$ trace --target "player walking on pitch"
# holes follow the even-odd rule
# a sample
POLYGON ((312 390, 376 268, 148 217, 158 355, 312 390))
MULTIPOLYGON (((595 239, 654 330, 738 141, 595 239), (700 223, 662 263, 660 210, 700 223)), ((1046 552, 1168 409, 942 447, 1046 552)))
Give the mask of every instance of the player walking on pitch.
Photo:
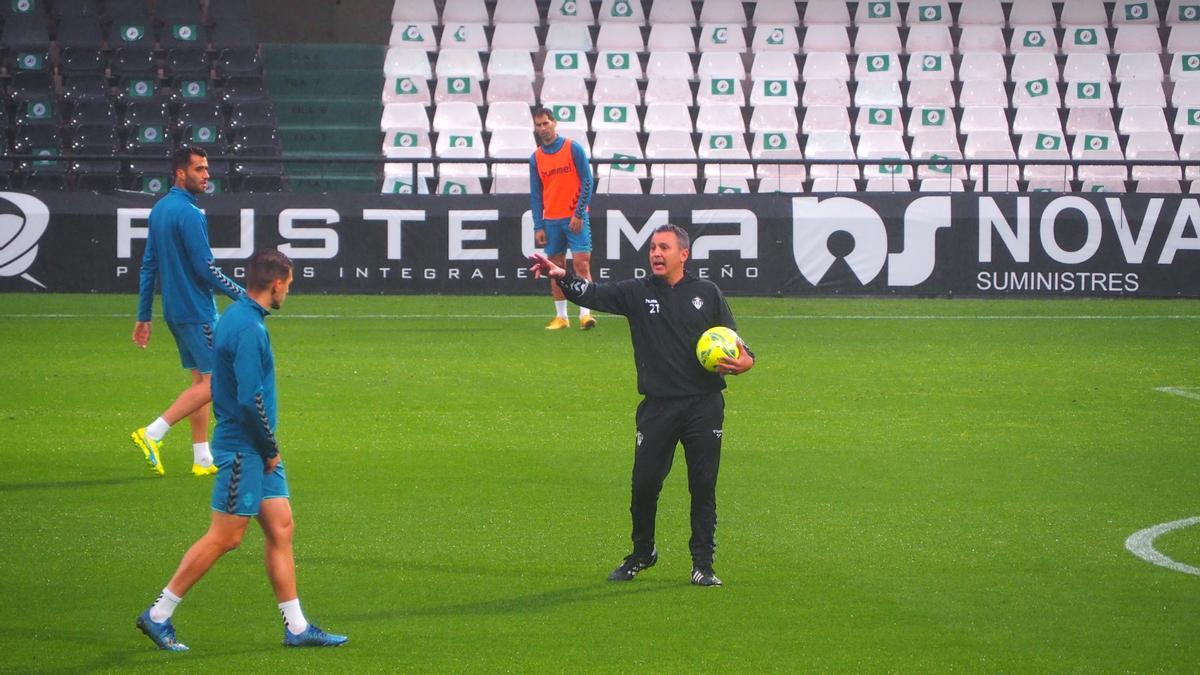
POLYGON ((186 417, 191 425, 193 448, 193 476, 212 476, 217 472, 207 440, 214 327, 218 320, 213 291, 218 290, 236 301, 245 291, 216 268, 208 239, 206 217, 197 205, 196 195, 205 192, 209 180, 207 154, 202 148, 182 147, 173 154, 174 187, 153 207, 149 216, 149 230, 139 278, 139 301, 132 341, 144 350, 151 337, 151 317, 156 281, 161 279, 163 312, 168 328, 175 339, 183 367, 190 372, 192 382, 160 417, 130 434, 134 444, 141 450, 153 473, 160 476, 165 473, 161 453, 163 439, 169 428, 186 417))
MULTIPOLYGON (((532 115, 539 146, 530 159, 530 198, 535 230, 535 244, 543 249, 550 260, 560 267, 566 267, 566 251, 570 248, 575 277, 590 280, 591 235, 588 208, 593 188, 593 181, 589 163, 582 147, 577 143, 558 136, 556 130, 556 118, 550 110, 541 107, 532 115)), ((550 285, 557 315, 546 326, 547 330, 568 329, 567 302, 558 286, 552 281, 550 285)), ((587 307, 580 307, 580 329, 589 331, 597 322, 587 307)))
POLYGON ((558 284, 567 299, 582 306, 625 316, 629 323, 639 391, 644 397, 636 412, 636 442, 632 475, 631 503, 633 552, 607 577, 613 581, 627 581, 656 563, 655 522, 659 493, 670 470, 677 443, 683 443, 691 498, 691 538, 689 544, 693 565, 691 583, 702 586, 718 586, 722 583, 713 570, 716 518, 715 492, 723 433, 725 375, 738 375, 754 367, 754 356, 741 340, 738 359, 723 359, 716 373, 706 371, 695 358, 695 345, 703 332, 717 325, 735 328, 734 318, 717 285, 686 273, 684 266, 690 254, 690 239, 685 230, 671 224, 656 228, 651 239, 649 258, 652 276, 599 285, 573 275, 540 253, 531 257, 531 270, 536 276, 547 275, 558 284))
POLYGON ((281 308, 293 279, 291 260, 276 250, 259 250, 250 260, 248 274, 249 293, 229 308, 216 329, 212 386, 217 423, 213 439, 219 471, 213 491, 211 524, 207 532, 187 550, 177 570, 156 601, 137 618, 136 626, 162 650, 185 651, 189 648, 177 640, 170 616, 185 595, 225 553, 238 547, 251 517, 256 517, 263 531, 266 569, 284 621, 284 646, 337 646, 346 642, 346 636, 327 634, 305 619, 298 600, 293 552, 293 520, 288 487, 276 437, 276 396, 274 358, 264 320, 271 310, 281 308))

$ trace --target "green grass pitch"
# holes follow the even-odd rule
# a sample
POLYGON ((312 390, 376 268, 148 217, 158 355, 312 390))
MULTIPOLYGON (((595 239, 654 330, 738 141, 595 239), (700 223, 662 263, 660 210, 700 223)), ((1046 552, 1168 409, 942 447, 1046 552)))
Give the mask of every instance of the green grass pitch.
MULTIPOLYGON (((1200 515, 1200 401, 1155 390, 1162 386, 1200 393, 1200 303, 1193 301, 1015 301, 730 299, 742 333, 761 359, 751 374, 731 379, 718 500, 718 590, 689 586, 686 480, 681 452, 661 497, 658 566, 625 585, 604 581, 628 549, 628 488, 637 397, 626 322, 604 314, 596 331, 544 332, 550 302, 544 297, 311 297, 298 290, 269 322, 278 364, 281 442, 293 492, 300 592, 309 619, 352 640, 339 650, 283 650, 281 623, 261 565, 261 534, 254 529, 185 599, 174 619, 190 654, 159 653, 134 627, 134 619, 166 583, 184 549, 207 527, 210 481, 191 477, 187 424, 170 432, 164 454, 167 477, 152 479, 127 434, 153 419, 186 382, 165 324, 156 319, 150 350, 140 352, 131 344, 132 296, 0 295, 0 670, 85 672, 171 668, 214 672, 334 672, 1191 671, 1200 663, 1200 578, 1149 564, 1124 550, 1126 536, 1153 525, 1200 515)), ((1169 532, 1154 545, 1176 561, 1200 566, 1200 526, 1169 532)))

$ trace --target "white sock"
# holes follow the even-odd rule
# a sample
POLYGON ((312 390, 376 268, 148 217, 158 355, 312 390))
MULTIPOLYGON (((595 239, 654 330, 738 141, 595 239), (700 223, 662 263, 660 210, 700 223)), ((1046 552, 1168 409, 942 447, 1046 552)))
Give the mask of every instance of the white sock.
POLYGON ((162 417, 160 417, 146 427, 147 436, 152 440, 160 442, 170 429, 171 425, 165 421, 162 417))
POLYGON ((308 623, 304 616, 300 606, 300 602, 298 598, 278 604, 286 629, 293 635, 298 635, 304 632, 308 628, 308 623))
POLYGON ((164 588, 151 608, 149 616, 152 622, 161 623, 170 618, 178 605, 182 599, 173 594, 168 588, 164 588))
POLYGON ((591 313, 590 309, 585 307, 580 307, 579 316, 581 319, 590 315, 591 313))
POLYGON ((202 443, 193 443, 194 463, 206 468, 213 464, 213 458, 207 441, 202 443))
POLYGON ((557 300, 555 302, 556 317, 566 319, 567 317, 567 300, 557 300))

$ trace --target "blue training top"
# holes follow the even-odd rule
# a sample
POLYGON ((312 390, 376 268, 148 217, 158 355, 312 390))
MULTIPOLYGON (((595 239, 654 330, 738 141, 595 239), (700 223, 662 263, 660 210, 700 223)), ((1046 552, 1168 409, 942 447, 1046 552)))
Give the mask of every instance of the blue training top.
POLYGON ((264 322, 269 311, 248 296, 244 296, 228 308, 217 324, 214 341, 214 364, 211 382, 212 402, 217 424, 212 439, 213 450, 220 452, 257 452, 267 460, 279 453, 275 435, 277 412, 274 360, 269 335, 264 322))
POLYGON ((198 207, 195 196, 180 187, 172 187, 168 193, 154 205, 149 216, 149 231, 139 279, 138 321, 151 321, 156 278, 160 276, 164 318, 171 324, 212 323, 217 315, 213 291, 217 290, 236 300, 244 295, 244 290, 216 267, 208 238, 206 217, 198 207))
MULTIPOLYGON (((587 212, 593 190, 593 178, 589 161, 581 145, 562 136, 558 136, 554 141, 543 147, 547 153, 557 153, 565 142, 570 142, 573 161, 580 180, 580 189, 574 215, 582 219, 587 212)), ((529 160, 531 208, 535 230, 541 230, 545 228, 542 180, 538 170, 535 151, 529 160)))

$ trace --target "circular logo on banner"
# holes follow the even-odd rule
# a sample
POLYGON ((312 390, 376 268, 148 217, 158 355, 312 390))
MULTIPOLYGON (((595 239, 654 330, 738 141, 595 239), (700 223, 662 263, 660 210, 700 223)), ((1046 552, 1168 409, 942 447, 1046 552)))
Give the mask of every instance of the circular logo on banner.
POLYGON ((48 111, 46 104, 38 102, 40 103, 34 103, 31 107, 31 116, 35 118, 47 117, 48 111))
POLYGON ((559 68, 564 69, 571 69, 575 68, 575 56, 572 54, 563 54, 559 56, 559 68))
POLYGON ((466 30, 465 25, 460 25, 459 27, 453 34, 455 41, 460 42, 466 42, 466 30))
POLYGON ((457 183, 448 183, 446 187, 445 194, 464 194, 464 187, 457 183))
POLYGON ((1037 80, 1029 83, 1028 89, 1031 95, 1035 96, 1039 96, 1045 93, 1045 86, 1043 81, 1037 80))
POLYGON ((413 190, 411 185, 407 183, 397 182, 395 188, 395 193, 402 194, 411 194, 413 190))
POLYGON ((572 113, 572 109, 566 106, 558 108, 556 116, 560 120, 570 120, 574 118, 574 116, 572 113))
POLYGON ((713 35, 713 42, 717 44, 722 44, 726 43, 727 39, 727 28, 723 27, 719 27, 714 30, 713 35))
POLYGON ((163 191, 163 181, 157 178, 153 178, 146 181, 146 186, 149 191, 156 193, 163 191))
POLYGON ((883 109, 877 109, 873 111, 872 116, 873 121, 877 124, 887 124, 888 111, 883 109))
POLYGON ((0 198, 16 206, 16 212, 0 216, 0 258, 0 277, 20 277, 45 289, 43 284, 27 272, 36 260, 39 241, 46 231, 49 220, 49 208, 40 200, 30 195, 0 191, 0 198))
POLYGON ((135 41, 141 38, 141 30, 135 26, 130 26, 125 29, 124 38, 128 41, 135 41))
POLYGON ((134 84, 134 92, 136 95, 143 96, 147 95, 149 92, 149 84, 145 81, 139 81, 134 84))
POLYGON ((414 141, 414 137, 409 134, 401 134, 398 138, 399 143, 398 144, 403 147, 409 147, 413 145, 414 141))
POLYGON ((192 30, 190 26, 184 25, 178 28, 178 38, 184 40, 190 40, 192 37, 192 30))
POLYGON ((777 45, 783 43, 784 39, 784 34, 783 29, 777 28, 772 31, 767 40, 767 44, 777 45))
POLYGON ((206 142, 210 140, 212 136, 212 130, 206 127, 200 127, 197 132, 197 136, 201 141, 206 142))
POLYGON ((772 134, 767 137, 767 145, 773 148, 777 148, 781 147, 783 143, 783 139, 782 135, 776 134, 772 134))
POLYGON ((1144 11, 1143 6, 1139 4, 1128 6, 1129 16, 1132 18, 1137 19, 1142 18, 1144 11))
POLYGON ((883 70, 886 66, 886 59, 881 56, 876 56, 871 58, 871 67, 876 70, 883 70))
POLYGON ((1096 85, 1089 83, 1082 85, 1081 92, 1082 97, 1087 98, 1094 98, 1097 94, 1096 85))
POLYGON ((610 57, 610 68, 619 69, 625 68, 625 63, 626 63, 624 54, 611 54, 610 57))
POLYGON ((886 5, 883 3, 873 3, 871 6, 871 13, 875 16, 884 16, 886 12, 886 5))
POLYGON ((452 138, 452 143, 454 147, 458 148, 462 148, 469 147, 470 143, 468 138, 464 136, 456 136, 452 138))
POLYGON ((729 144, 729 136, 719 135, 721 136, 713 136, 711 146, 714 149, 725 149, 729 144))
POLYGON ((927 71, 934 71, 939 69, 939 61, 938 57, 930 55, 925 57, 923 61, 923 68, 927 71))
POLYGON ((1043 43, 1044 39, 1041 33, 1037 31, 1032 31, 1027 33, 1026 40, 1027 44, 1035 46, 1039 46, 1043 43))
POLYGON ((1192 6, 1188 6, 1181 9, 1181 18, 1187 21, 1194 21, 1198 18, 1197 8, 1192 6))
POLYGON ((154 127, 146 127, 143 131, 142 136, 143 140, 148 141, 156 141, 158 138, 158 130, 154 127))
POLYGON ((779 81, 770 81, 767 86, 767 91, 770 95, 774 95, 776 96, 784 94, 784 87, 783 82, 779 81))
POLYGON ((410 93, 413 91, 414 87, 413 83, 407 78, 403 78, 398 81, 397 85, 399 90, 404 93, 410 93))
POLYGON ((614 107, 607 107, 605 113, 606 111, 606 119, 609 121, 619 121, 621 114, 621 109, 614 107))
POLYGON ((1090 29, 1083 29, 1078 32, 1077 41, 1082 44, 1092 44, 1096 42, 1096 37, 1094 31, 1090 29))
POLYGON ((613 16, 620 17, 627 17, 631 16, 632 12, 630 4, 626 0, 622 0, 613 4, 612 12, 613 16))
POLYGON ((716 90, 720 93, 727 93, 730 89, 730 82, 727 80, 721 79, 723 80, 717 80, 715 83, 716 90))
POLYGON ((930 125, 940 125, 942 121, 942 114, 940 110, 928 110, 926 113, 926 123, 930 125))
POLYGON ((16 8, 18 12, 26 13, 30 11, 32 7, 32 3, 28 0, 19 0, 16 4, 16 8))
POLYGON ((201 86, 199 82, 189 82, 186 87, 186 93, 190 96, 198 96, 201 92, 201 86))
POLYGON ((1089 145, 1090 149, 1095 150, 1099 150, 1103 148, 1104 143, 1104 139, 1098 136, 1094 136, 1089 138, 1089 145))
POLYGON ((215 194, 217 191, 217 182, 210 180, 207 184, 205 188, 205 194, 215 194))
POLYGON ((1042 147, 1045 149, 1053 149, 1056 144, 1056 139, 1051 136, 1042 136, 1042 147))
POLYGON ((931 6, 926 6, 923 10, 923 18, 928 21, 937 20, 939 12, 937 7, 931 6))
POLYGON ((455 78, 451 80, 451 84, 455 92, 462 92, 465 88, 467 82, 463 79, 459 78, 455 78))
POLYGON ((567 0, 562 6, 562 11, 564 15, 571 16, 575 16, 577 12, 577 8, 576 3, 572 0, 567 0))
POLYGON ((405 39, 412 41, 416 41, 420 39, 420 30, 415 26, 411 25, 406 28, 405 34, 405 39))
POLYGON ((22 62, 25 68, 29 69, 36 68, 38 64, 38 57, 32 54, 28 54, 23 57, 22 62))
POLYGON ((1187 64, 1190 69, 1196 69, 1200 68, 1200 55, 1190 55, 1187 59, 1187 64))

